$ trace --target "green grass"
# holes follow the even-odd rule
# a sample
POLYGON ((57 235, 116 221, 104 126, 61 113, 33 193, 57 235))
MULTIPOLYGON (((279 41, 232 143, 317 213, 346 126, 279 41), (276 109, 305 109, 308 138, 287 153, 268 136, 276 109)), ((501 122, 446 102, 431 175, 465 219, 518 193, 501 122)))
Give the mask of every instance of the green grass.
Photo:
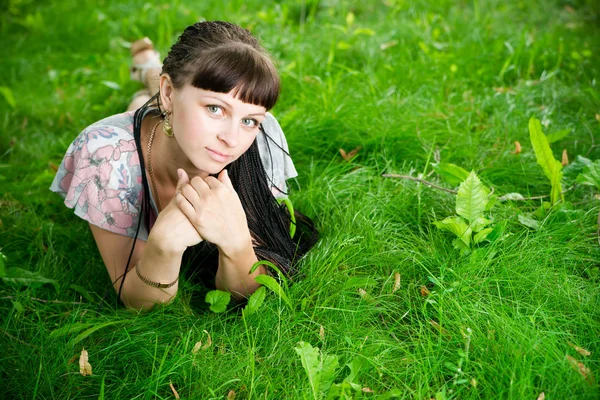
MULTIPOLYGON (((594 0, 516 1, 403 1, 172 1, 165 5, 134 0, 89 2, 10 0, 0 3, 1 84, 14 96, 14 106, 0 94, 0 250, 7 258, 6 266, 39 272, 61 286, 17 287, 0 280, 0 397, 8 399, 173 398, 170 381, 183 398, 225 398, 231 389, 241 398, 313 398, 307 376, 294 349, 301 340, 339 357, 338 384, 351 372, 345 365, 356 359, 365 361, 354 382, 375 393, 352 392, 356 398, 374 398, 396 388, 399 399, 537 398, 543 391, 547 399, 600 399, 600 251, 597 220, 600 207, 590 187, 576 187, 564 195, 573 208, 551 212, 537 232, 518 224, 517 215, 540 207, 537 201, 497 203, 489 214, 505 228, 501 239, 463 255, 452 247, 450 235, 436 229, 432 222, 454 214, 454 196, 411 181, 381 178, 381 173, 428 174, 435 159, 473 169, 498 195, 516 191, 530 197, 551 192, 529 144, 527 122, 532 115, 543 122, 545 134, 570 128, 570 135, 551 146, 557 159, 564 148, 572 161, 578 155, 600 159, 600 53, 599 8, 594 0), (284 91, 274 112, 285 130, 300 177, 292 185, 294 206, 314 218, 323 237, 302 263, 302 276, 289 289, 292 310, 270 292, 260 311, 244 320, 239 309, 216 315, 196 300, 200 289, 183 277, 180 293, 174 303, 145 314, 135 314, 117 306, 112 291, 104 308, 98 305, 110 282, 87 225, 72 214, 48 188, 53 177, 52 164, 58 164, 71 140, 88 124, 124 109, 138 85, 128 79, 129 51, 121 44, 148 34, 164 53, 184 27, 200 19, 226 19, 253 30, 278 62, 284 91), (88 350, 93 376, 79 375, 78 357, 83 347, 88 350), (339 157, 338 148, 350 149, 363 147, 350 163, 339 157), (584 364, 593 378, 586 379, 572 366, 567 355, 584 364), (195 343, 207 341, 206 329, 213 341, 209 348, 192 353, 195 343), (523 154, 512 154, 515 140, 523 145, 523 154), (395 271, 402 277, 399 289, 393 292, 395 271), (573 346, 587 349, 592 355, 580 355, 573 346), (115 82, 117 90, 100 82, 115 82), (356 18, 348 25, 350 11, 356 18)), ((433 173, 426 179, 452 188, 433 173)))

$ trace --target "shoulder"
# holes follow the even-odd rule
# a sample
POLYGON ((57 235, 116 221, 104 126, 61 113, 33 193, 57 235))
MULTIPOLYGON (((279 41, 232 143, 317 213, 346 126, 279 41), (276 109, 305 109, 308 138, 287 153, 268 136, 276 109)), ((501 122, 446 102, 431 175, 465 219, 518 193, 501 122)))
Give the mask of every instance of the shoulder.
POLYGON ((265 120, 262 122, 262 126, 265 133, 268 137, 276 141, 280 145, 287 144, 284 133, 279 123, 275 117, 269 112, 267 112, 265 120))
POLYGON ((262 130, 264 134, 257 135, 257 143, 261 157, 262 163, 271 186, 273 194, 277 197, 287 196, 287 186, 285 181, 298 175, 289 153, 289 149, 287 141, 282 129, 278 121, 271 113, 267 113, 265 119, 262 123, 262 130))
POLYGON ((82 131, 73 142, 68 151, 75 151, 85 146, 88 151, 94 152, 98 149, 106 146, 121 147, 127 144, 131 144, 135 147, 133 131, 133 113, 124 113, 112 116, 99 121, 89 126, 82 131))
POLYGON ((140 207, 142 186, 141 181, 141 170, 137 149, 133 135, 133 113, 125 113, 109 117, 90 125, 81 132, 68 148, 50 189, 64 196, 67 207, 73 208, 76 214, 95 225, 108 230, 130 236, 134 221, 140 207))

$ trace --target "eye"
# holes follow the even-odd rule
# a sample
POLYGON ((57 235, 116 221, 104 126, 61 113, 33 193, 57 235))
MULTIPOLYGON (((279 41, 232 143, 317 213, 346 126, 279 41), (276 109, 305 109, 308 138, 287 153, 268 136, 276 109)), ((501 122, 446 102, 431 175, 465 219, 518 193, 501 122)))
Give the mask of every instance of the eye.
POLYGON ((210 113, 216 115, 222 115, 223 113, 223 108, 217 105, 207 105, 206 107, 209 112, 210 113))
POLYGON ((243 118, 241 121, 244 126, 251 127, 255 127, 258 125, 258 121, 254 119, 250 118, 243 118))

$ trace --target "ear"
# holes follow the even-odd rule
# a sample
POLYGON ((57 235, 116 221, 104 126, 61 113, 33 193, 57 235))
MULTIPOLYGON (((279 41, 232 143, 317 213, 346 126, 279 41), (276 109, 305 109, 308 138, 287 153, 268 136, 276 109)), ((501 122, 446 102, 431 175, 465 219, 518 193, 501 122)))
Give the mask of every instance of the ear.
POLYGON ((160 99, 160 104, 162 105, 163 111, 167 110, 172 111, 172 99, 174 95, 174 87, 171 79, 168 74, 162 74, 159 79, 160 99))

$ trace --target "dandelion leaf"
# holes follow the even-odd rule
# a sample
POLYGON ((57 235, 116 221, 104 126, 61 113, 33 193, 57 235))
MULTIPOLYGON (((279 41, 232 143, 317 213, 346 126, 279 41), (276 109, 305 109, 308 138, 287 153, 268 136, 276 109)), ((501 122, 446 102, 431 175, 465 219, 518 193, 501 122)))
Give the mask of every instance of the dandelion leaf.
POLYGON ((313 392, 314 398, 318 398, 318 390, 320 383, 320 362, 319 358, 320 352, 318 348, 314 348, 308 343, 301 341, 294 349, 299 356, 303 367, 308 377, 312 392, 313 392))
POLYGON ((338 357, 337 355, 328 355, 322 353, 321 356, 322 357, 321 364, 321 375, 319 387, 319 392, 326 392, 334 381, 335 373, 339 366, 338 357))

